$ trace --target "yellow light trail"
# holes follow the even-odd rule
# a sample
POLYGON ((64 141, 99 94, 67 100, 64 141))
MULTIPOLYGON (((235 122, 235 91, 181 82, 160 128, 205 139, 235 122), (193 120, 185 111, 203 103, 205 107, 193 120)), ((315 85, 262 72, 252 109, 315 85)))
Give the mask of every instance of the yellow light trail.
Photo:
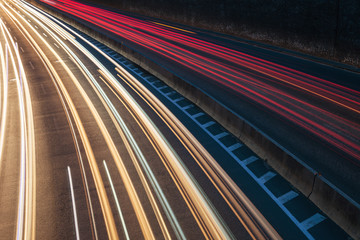
MULTIPOLYGON (((146 173, 151 182, 158 197, 169 220, 173 227, 178 238, 185 239, 185 237, 164 195, 162 192, 160 187, 148 166, 147 167, 146 161, 142 155, 136 144, 127 129, 128 134, 124 135, 123 131, 121 129, 118 125, 116 121, 114 122, 128 150, 139 175, 144 186, 159 223, 165 238, 169 239, 170 235, 168 231, 165 223, 163 219, 160 211, 155 200, 144 175, 136 159, 134 152, 131 147, 132 146, 135 150, 136 156, 142 160, 141 162, 142 166, 146 169, 146 173), (129 145, 129 137, 131 143, 129 145)), ((98 62, 90 53, 75 41, 72 41, 74 45, 75 45, 81 50, 94 62, 98 62)), ((106 100, 106 104, 100 95, 99 96, 110 115, 112 117, 108 106, 107 105, 112 103, 106 100)), ((96 82, 88 72, 89 71, 85 70, 84 76, 88 75, 88 79, 90 77, 95 84, 96 82)), ((73 57, 73 58, 77 58, 66 46, 64 43, 61 43, 73 57)), ((99 88, 92 85, 95 91, 98 93, 99 88)), ((79 64, 81 68, 85 69, 87 68, 80 63, 79 64)), ((74 62, 81 62, 78 58, 74 62)), ((103 67, 98 64, 99 68, 104 68, 103 67)), ((115 109, 112 106, 111 109, 115 109)), ((144 218, 140 218, 141 220, 144 218)), ((119 115, 118 113, 115 114, 119 115)))
MULTIPOLYGON (((11 43, 14 54, 11 50, 7 51, 10 53, 10 57, 13 67, 17 84, 19 102, 20 116, 21 147, 20 168, 20 182, 18 208, 17 231, 17 239, 35 239, 36 194, 36 191, 35 142, 33 116, 30 93, 27 79, 25 73, 18 50, 18 47, 15 43, 8 30, 4 25, 2 21, 2 30, 5 30, 7 37, 5 36, 6 43, 9 47, 11 43), (17 60, 18 66, 16 63, 17 60)), ((1 9, 6 10, 2 4, 0 4, 1 9)))
POLYGON ((173 179, 189 208, 192 212, 194 217, 198 223, 204 234, 207 239, 228 239, 233 238, 232 234, 216 212, 211 203, 207 201, 206 195, 183 163, 181 159, 174 151, 166 141, 159 131, 143 111, 126 91, 115 79, 111 79, 107 75, 107 80, 113 89, 117 92, 119 100, 126 106, 131 114, 133 114, 135 120, 137 120, 139 124, 155 142, 154 148, 158 150, 160 158, 163 160, 165 166, 168 166, 168 172, 173 179))
POLYGON ((128 76, 127 81, 126 78, 122 78, 126 83, 136 91, 138 91, 144 100, 164 121, 179 139, 188 150, 222 196, 239 220, 254 239, 282 239, 278 234, 246 196, 226 173, 216 161, 204 148, 182 123, 163 104, 146 88, 135 78, 123 68, 117 68, 118 72, 123 76, 128 76), (257 226, 260 225, 261 229, 257 226))
MULTIPOLYGON (((71 77, 73 81, 81 93, 97 122, 100 128, 117 165, 119 169, 121 175, 129 193, 130 198, 134 206, 135 211, 137 214, 140 225, 143 230, 143 232, 147 239, 154 239, 154 237, 151 228, 136 192, 125 167, 122 162, 121 158, 116 148, 114 143, 112 141, 110 136, 105 127, 105 126, 95 108, 85 92, 74 76, 72 76, 72 73, 62 61, 60 62, 71 77)), ((65 44, 59 42, 62 47, 65 44)), ((83 74, 86 76, 86 73, 83 74)), ((165 226, 165 222, 163 225, 165 226)))
MULTIPOLYGON (((93 208, 87 179, 86 174, 84 169, 83 160, 80 151, 79 144, 77 138, 69 112, 63 98, 59 92, 59 95, 69 123, 72 134, 77 152, 79 162, 81 169, 82 176, 82 180, 83 180, 87 198, 87 202, 88 206, 92 232, 93 236, 96 240, 98 239, 96 225, 93 208)), ((46 23, 54 27, 56 32, 65 40, 70 39, 75 39, 75 37, 67 32, 62 28, 54 24, 50 21, 46 23)), ((40 21, 35 18, 30 14, 25 11, 19 4, 15 3, 15 1, 12 1, 17 7, 21 9, 29 15, 33 20, 41 25, 43 25, 40 21)), ((33 13, 37 14, 37 12, 34 12, 33 9, 29 8, 30 11, 33 11, 33 13)), ((38 14, 38 17, 44 17, 40 14, 38 14)), ((17 11, 15 10, 9 6, 14 12, 17 11)), ((35 28, 38 29, 37 25, 35 28)), ((24 7, 29 7, 25 5, 24 7)), ((17 15, 20 17, 20 14, 17 15)), ((24 15, 21 17, 25 17, 24 15)), ((47 29, 45 26, 44 27, 47 29)))
MULTIPOLYGON (((149 199, 159 223, 164 236, 167 240, 171 238, 168 230, 167 229, 166 225, 159 208, 148 184, 139 164, 137 162, 136 157, 127 139, 123 133, 120 133, 124 142, 125 142, 128 150, 136 168, 142 182, 144 186, 149 199)), ((86 68, 76 56, 76 55, 72 53, 70 49, 68 49, 64 43, 58 39, 60 45, 64 47, 74 58, 74 62, 78 63, 80 69, 84 69, 83 75, 88 78, 93 78, 90 73, 86 69, 86 68)), ((166 200, 164 200, 164 196, 162 192, 158 193, 158 197, 160 194, 160 200, 164 205, 168 205, 166 200)), ((151 173, 146 175, 152 179, 152 184, 158 186, 155 190, 160 188, 159 187, 156 182, 156 178, 155 180, 151 173)), ((85 54, 94 62, 98 62, 94 57, 89 55, 87 51, 83 49, 84 54, 85 54)), ((185 240, 185 237, 181 229, 174 232, 178 233, 179 232, 178 236, 185 240)), ((106 104, 99 94, 99 98, 103 101, 104 106, 107 107, 108 112, 109 110, 107 104, 109 104, 108 100, 106 104)), ((76 45, 81 51, 81 47, 76 41, 72 41, 74 45, 76 45)), ((140 223, 143 222, 144 217, 139 216, 138 219, 140 223)), ((92 85, 96 92, 98 88, 92 85)), ((149 230, 147 230, 143 233, 146 235, 149 230)), ((120 131, 119 125, 117 127, 118 131, 120 131)), ((164 210, 165 210, 170 208, 166 206, 164 210)), ((173 213, 169 213, 169 215, 173 215, 173 213)), ((139 207, 135 207, 136 210, 139 207)), ((118 124, 116 121, 114 123, 118 124)), ((173 225, 178 225, 177 223, 173 225)), ((180 228, 179 226, 176 228, 180 228)), ((111 112, 108 113, 111 114, 111 112)))
MULTIPOLYGON (((262 217, 256 217, 259 222, 263 222, 264 229, 265 228, 270 229, 269 231, 270 233, 272 229, 273 230, 271 226, 270 227, 266 227, 267 221, 263 221, 263 217, 260 215, 262 214, 258 215, 262 217)), ((102 51, 98 50, 99 51, 106 57, 110 60, 112 60, 113 59, 109 59, 109 57, 101 52, 102 51)), ((252 206, 248 207, 254 209, 253 212, 255 212, 258 210, 256 209, 252 206)), ((248 202, 250 203, 251 206, 251 202, 246 199, 243 201, 248 202)), ((238 190, 234 192, 239 195, 238 191, 238 190)), ((234 183, 232 187, 234 188, 235 184, 234 183)), ((258 216, 256 215, 258 214, 254 213, 255 216, 258 216)), ((115 64, 116 64, 113 60, 112 62, 115 64)), ((275 234, 272 236, 276 236, 276 232, 275 234)), ((88 42, 91 46, 92 44, 88 42)), ((213 162, 216 162, 214 159, 213 162)), ((235 207, 231 208, 234 209, 235 209, 235 207)), ((83 39, 83 40, 87 41, 84 39, 83 39)), ((209 163, 208 166, 210 166, 209 163)), ((213 180, 212 180, 213 182, 215 181, 213 180)), ((239 216, 239 214, 236 215, 239 216)), ((220 169, 223 171, 221 168, 220 169)), ((237 197, 239 198, 238 195, 237 197)), ((239 205, 238 203, 238 205, 237 208, 239 205)), ((253 231, 255 230, 250 230, 253 231)), ((94 45, 93 47, 95 47, 94 45)), ((237 211, 239 211, 238 209, 237 211)), ((227 177, 228 179, 228 176, 227 177)), ((218 188, 219 190, 219 187, 218 188)), ((228 201, 229 203, 229 200, 228 201)))
POLYGON ((183 29, 175 27, 161 23, 156 22, 152 21, 151 21, 152 23, 163 26, 174 29, 189 33, 196 34, 195 32, 190 31, 183 29))
MULTIPOLYGON (((3 151, 4 141, 6 129, 7 108, 8 92, 8 55, 7 53, 8 49, 7 44, 4 45, 6 54, 4 54, 4 50, 0 41, 0 57, 2 73, 2 86, 3 94, 1 94, 2 98, 1 100, 0 98, 0 105, 2 102, 1 111, 0 133, 0 170, 1 168, 2 157, 3 151)), ((2 20, 0 20, 0 25, 3 35, 5 34, 3 30, 2 20)))
MULTIPOLYGON (((86 154, 88 158, 90 167, 94 178, 95 185, 97 190, 102 211, 103 211, 104 218, 109 238, 112 239, 118 239, 118 236, 114 220, 109 202, 107 197, 106 192, 95 157, 85 130, 77 111, 74 104, 73 104, 72 100, 55 69, 46 55, 42 50, 37 43, 30 34, 24 27, 16 18, 14 15, 5 9, 9 16, 17 26, 19 30, 23 33, 25 37, 29 42, 42 60, 43 60, 45 65, 49 67, 50 73, 54 78, 57 84, 70 108, 70 110, 73 116, 83 142, 86 154)), ((48 48, 59 60, 61 59, 51 46, 45 41, 39 33, 37 33, 27 21, 24 21, 44 43, 48 48)), ((61 62, 64 67, 67 66, 62 62, 61 62)), ((15 11, 13 12, 18 15, 20 15, 15 11)), ((70 70, 67 71, 71 72, 70 70)))
MULTIPOLYGON (((216 162, 216 161, 212 159, 210 155, 207 155, 202 152, 203 156, 204 155, 200 161, 199 164, 208 176, 215 186, 223 196, 228 203, 230 207, 232 207, 233 211, 238 211, 238 213, 235 212, 239 218, 239 215, 240 209, 234 209, 238 207, 236 205, 234 208, 234 202, 235 204, 237 200, 238 202, 239 194, 239 190, 235 188, 238 186, 231 186, 231 184, 236 184, 229 182, 232 180, 230 179, 226 179, 230 177, 228 177, 221 167, 217 166, 213 167, 216 162), (226 185, 221 185, 222 180, 223 181, 227 183, 225 184, 230 184, 231 190, 226 193, 226 185), (217 173, 218 175, 219 171, 222 178, 217 178, 216 180, 216 175, 217 173), (203 161, 206 160, 206 158, 210 158, 210 161, 203 161), (236 195, 238 196, 231 196, 231 194, 236 195)), ((257 209, 252 206, 250 201, 247 207, 251 208, 253 207, 253 214, 255 214, 255 218, 259 218, 256 220, 263 223, 262 224, 262 228, 263 227, 268 230, 264 230, 270 232, 272 227, 271 226, 266 227, 267 221, 262 222, 263 219, 262 218, 261 213, 258 217, 256 214, 257 209)), ((194 141, 194 139, 190 140, 186 140, 184 136, 181 137, 182 142, 186 142, 187 141, 188 142, 183 144, 187 146, 187 149, 194 141)), ((258 233, 253 233, 257 231, 256 230, 247 228, 250 234, 254 237, 258 233)), ((199 158, 199 153, 194 153, 194 149, 189 150, 192 151, 195 157, 196 158, 194 159, 199 158)), ((178 130, 174 130, 179 138, 179 134, 178 130)), ((199 146, 203 147, 198 143, 195 148, 199 148, 199 146)), ((187 133, 185 137, 189 139, 189 133, 187 133)), ((170 124, 173 125, 171 129, 175 129, 175 124, 170 124)), ((184 131, 183 126, 181 127, 177 127, 183 131, 184 131)), ((246 198, 241 201, 243 201, 247 202, 249 200, 246 198)), ((159 140, 152 140, 155 144, 159 140)), ((114 80, 109 81, 109 79, 107 79, 108 82, 112 82, 114 80)), ((272 237, 277 236, 275 233, 272 237)), ((148 133, 148 137, 152 135, 148 133)), ((129 82, 133 80, 132 79, 128 80, 129 82)), ((261 236, 261 234, 257 236, 261 239, 259 236, 261 236)), ((114 90, 115 89, 117 88, 113 86, 114 90)), ((248 223, 245 223, 245 228, 247 224, 248 223)), ((124 75, 124 72, 122 72, 122 75, 124 75)), ((164 116, 164 112, 162 115, 164 116)), ((240 197, 244 198, 244 196, 240 197)), ((203 231, 207 231, 209 230, 205 230, 203 231)), ((166 116, 168 113, 165 114, 166 116)), ((169 124, 169 122, 166 123, 169 124)))
MULTIPOLYGON (((157 218, 160 224, 160 226, 166 239, 170 239, 170 235, 168 231, 164 220, 161 214, 160 210, 152 193, 144 175, 142 172, 140 167, 135 159, 137 158, 135 156, 128 143, 128 149, 141 179, 146 191, 157 218)), ((91 81, 88 79, 91 84, 95 81, 92 76, 88 71, 86 68, 76 56, 60 39, 56 39, 58 40, 60 45, 64 47, 67 52, 71 55, 74 61, 79 67, 79 69, 84 69, 83 73, 86 78, 91 78, 92 80, 91 81)), ((147 218, 143 218, 146 216, 139 216, 139 222, 142 222, 147 218)), ((89 56, 87 52, 84 52, 93 61, 97 61, 93 56, 89 56)), ((107 107, 107 103, 104 102, 100 95, 99 94, 99 98, 103 101, 104 106, 107 107)), ((97 88, 93 85, 92 85, 95 91, 97 91, 97 88)), ((73 42, 74 45, 80 45, 76 42, 73 42)), ((77 83, 75 84, 81 88, 81 86, 77 83)), ((124 141, 127 142, 127 140, 124 136, 124 141)), ((135 210, 139 208, 135 206, 135 210)), ((147 233, 150 230, 146 230, 147 233)), ((185 239, 184 235, 182 238, 185 239)), ((148 223, 146 224, 150 227, 148 223)), ((82 90, 80 89, 80 91, 84 91, 82 90)), ((87 98, 84 94, 85 98, 87 98)))

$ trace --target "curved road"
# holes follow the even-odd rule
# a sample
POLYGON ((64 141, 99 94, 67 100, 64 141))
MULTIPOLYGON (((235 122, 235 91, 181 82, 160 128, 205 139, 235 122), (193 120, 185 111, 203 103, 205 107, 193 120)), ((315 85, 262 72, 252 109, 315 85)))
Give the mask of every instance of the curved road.
POLYGON ((213 158, 175 116, 156 98, 138 83, 128 71, 120 66, 101 61, 83 46, 76 35, 53 22, 47 16, 20 2, 0 1, 0 24, 1 102, 0 189, 1 237, 7 239, 124 239, 173 239, 281 239, 275 230, 213 158), (147 105, 147 111, 152 110, 151 118, 140 106, 134 98, 119 82, 127 83, 147 105), (113 74, 116 66, 117 75, 113 74))
POLYGON ((74 1, 40 1, 99 31, 103 32, 163 66, 170 71, 206 93, 251 123, 286 149, 320 173, 356 201, 360 203, 360 184, 358 180, 360 172, 360 73, 314 62, 287 54, 245 44, 232 37, 178 26, 148 18, 108 10, 74 1))

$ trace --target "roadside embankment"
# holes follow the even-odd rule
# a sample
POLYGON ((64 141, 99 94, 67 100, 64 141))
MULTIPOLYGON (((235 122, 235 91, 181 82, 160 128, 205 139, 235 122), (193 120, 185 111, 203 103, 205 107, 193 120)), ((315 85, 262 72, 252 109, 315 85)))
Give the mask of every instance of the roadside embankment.
POLYGON ((108 6, 122 10, 140 14, 146 16, 153 17, 212 31, 219 32, 296 51, 356 66, 360 66, 360 30, 359 26, 360 20, 359 12, 360 8, 359 1, 355 0, 342 1, 338 0, 308 0, 298 1, 280 0, 274 1, 252 0, 175 0, 169 1, 147 0, 124 0, 120 1, 104 0, 87 0, 90 2, 108 6))
POLYGON ((202 91, 150 59, 119 41, 112 39, 109 35, 90 25, 72 18, 56 11, 49 7, 39 4, 35 4, 48 12, 120 53, 133 62, 160 79, 197 105, 210 115, 223 126, 241 140, 248 146, 258 155, 265 160, 280 174, 311 200, 326 214, 336 223, 355 239, 360 239, 360 205, 343 193, 323 177, 296 157, 290 153, 279 144, 250 123, 221 104, 202 91))

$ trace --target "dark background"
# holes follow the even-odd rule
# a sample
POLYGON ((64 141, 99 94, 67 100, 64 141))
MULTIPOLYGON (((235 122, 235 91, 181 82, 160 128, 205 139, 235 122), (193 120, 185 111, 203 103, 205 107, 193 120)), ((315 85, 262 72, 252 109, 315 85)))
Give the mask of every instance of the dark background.
POLYGON ((124 10, 173 21, 211 30, 239 36, 309 53, 351 63, 355 65, 360 65, 358 57, 360 50, 360 0, 117 0, 89 0, 92 2, 106 5, 124 10))

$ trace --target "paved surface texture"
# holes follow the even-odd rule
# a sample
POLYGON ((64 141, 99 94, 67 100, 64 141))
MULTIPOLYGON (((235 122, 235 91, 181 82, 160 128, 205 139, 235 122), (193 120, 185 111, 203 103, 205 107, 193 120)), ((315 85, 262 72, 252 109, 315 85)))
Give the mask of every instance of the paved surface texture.
POLYGON ((6 128, 1 129, 1 134, 5 133, 0 157, 0 220, 1 238, 52 239, 143 239, 175 238, 180 239, 280 239, 324 238, 330 234, 343 239, 348 237, 343 231, 245 146, 207 115, 169 87, 101 44, 24 3, 2 1, 0 7, 1 19, 0 23, 1 107, 1 122, 6 122, 6 128))
POLYGON ((255 126, 283 147, 303 161, 356 201, 360 203, 359 167, 360 151, 359 144, 359 87, 360 74, 356 71, 350 71, 299 57, 247 44, 230 37, 174 25, 139 16, 133 16, 126 13, 109 11, 72 1, 51 1, 48 5, 89 26, 108 35, 156 62, 178 76, 206 93, 255 126))

